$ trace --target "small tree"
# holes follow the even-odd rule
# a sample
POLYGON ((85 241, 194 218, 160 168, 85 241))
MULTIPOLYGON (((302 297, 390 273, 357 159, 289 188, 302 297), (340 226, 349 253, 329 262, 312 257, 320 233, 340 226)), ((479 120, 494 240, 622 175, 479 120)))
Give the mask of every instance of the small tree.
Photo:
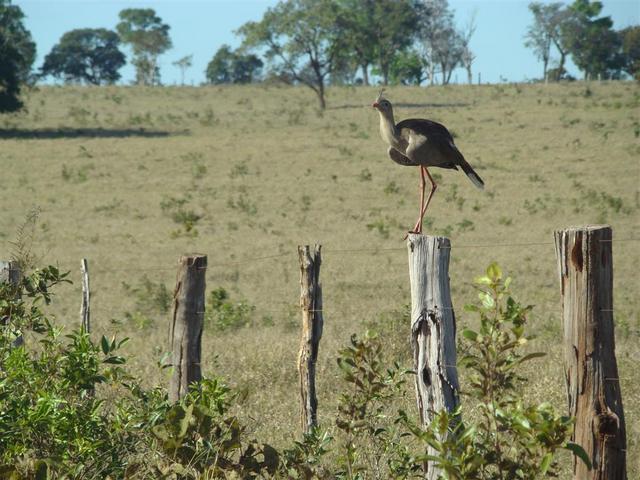
POLYGON ((443 84, 449 83, 453 70, 459 65, 464 49, 463 38, 455 28, 453 20, 453 13, 449 7, 448 0, 425 0, 420 11, 420 37, 424 53, 430 68, 429 75, 431 85, 435 82, 436 66, 439 66, 443 84))
POLYGON ((476 57, 470 47, 471 39, 476 29, 476 25, 475 12, 474 12, 464 30, 460 33, 462 50, 460 56, 460 65, 466 69, 469 84, 473 84, 472 67, 476 57))
POLYGON ((403 51, 396 55, 390 68, 390 81, 395 84, 412 85, 419 85, 428 78, 427 71, 427 65, 423 56, 414 49, 403 51))
POLYGON ((345 33, 344 38, 344 44, 345 50, 351 58, 351 60, 362 72, 362 81, 364 85, 369 85, 369 68, 375 62, 376 28, 376 24, 374 20, 375 12, 375 0, 338 0, 340 13, 337 19, 340 28, 345 33))
POLYGON ((566 73, 564 66, 569 49, 566 43, 567 38, 562 33, 566 24, 570 22, 574 15, 572 11, 559 2, 548 4, 533 2, 528 6, 534 17, 534 24, 530 26, 525 37, 525 46, 532 49, 536 55, 543 63, 543 77, 545 81, 550 80, 556 81, 561 79, 566 73), (551 46, 555 47, 560 56, 557 66, 551 72, 549 68, 551 60, 551 46))
POLYGON ((415 436, 435 449, 439 454, 428 459, 442 470, 444 478, 455 480, 475 479, 480 480, 513 479, 541 480, 558 476, 558 467, 554 457, 559 449, 567 449, 590 466, 588 455, 579 445, 569 442, 573 421, 571 417, 558 415, 552 405, 545 402, 538 405, 527 404, 522 395, 522 387, 527 379, 519 374, 518 369, 525 362, 545 355, 537 352, 525 353, 520 350, 533 338, 524 334, 531 307, 519 304, 509 293, 510 278, 503 279, 501 270, 495 263, 488 267, 485 275, 475 279, 479 292, 480 305, 467 305, 467 310, 478 314, 480 322, 478 332, 467 328, 462 333, 464 340, 460 363, 469 373, 468 391, 463 392, 474 405, 475 416, 471 419, 460 419, 461 414, 470 409, 459 408, 456 412, 440 411, 429 428, 424 430, 415 425, 404 415, 404 422, 415 436))
POLYGON ((187 55, 172 63, 172 64, 180 69, 181 73, 181 85, 184 85, 185 74, 186 70, 192 66, 193 55, 187 55))
POLYGON ((159 84, 160 78, 158 63, 158 57, 173 46, 169 34, 169 25, 162 23, 162 19, 157 15, 153 9, 124 9, 119 14, 120 21, 116 28, 123 42, 130 45, 133 51, 133 64, 136 69, 136 80, 138 84, 148 85, 159 84))
POLYGON ((414 40, 417 32, 418 19, 416 3, 409 0, 338 0, 339 9, 338 26, 341 31, 342 51, 347 52, 351 58, 351 63, 362 71, 364 84, 369 85, 369 67, 375 64, 377 73, 382 77, 382 82, 386 85, 390 80, 392 66, 398 53, 409 47, 414 40))
POLYGON ((622 40, 622 53, 624 57, 624 70, 635 79, 640 81, 640 26, 632 26, 624 29, 619 32, 622 40))
POLYGON ((19 98, 21 85, 30 80, 31 67, 35 59, 36 47, 32 40, 30 32, 23 26, 24 14, 19 6, 12 5, 10 0, 0 0, 0 112, 11 112, 19 110, 23 105, 19 98))
POLYGON ((583 73, 585 79, 601 76, 605 78, 615 78, 619 76, 624 65, 624 61, 621 51, 622 44, 620 36, 612 29, 613 23, 610 17, 598 17, 603 7, 602 2, 586 0, 576 0, 569 6, 570 16, 561 24, 561 30, 564 43, 571 54, 574 62, 583 73))
POLYGON ((237 83, 241 84, 246 83, 251 83, 260 77, 260 73, 264 63, 254 54, 245 54, 238 50, 232 51, 230 47, 225 44, 220 47, 208 65, 205 74, 208 82, 215 84, 237 83))
POLYGON ((118 48, 121 41, 115 32, 105 29, 76 29, 64 34, 59 41, 45 58, 41 71, 42 76, 51 75, 69 81, 85 82, 96 85, 115 83, 121 76, 118 71, 126 62, 125 56, 118 48))
POLYGON ((335 0, 282 0, 274 7, 267 10, 260 22, 248 22, 236 32, 243 37, 243 46, 250 49, 259 48, 266 48, 266 56, 277 75, 287 74, 296 81, 316 92, 321 110, 326 108, 325 90, 328 77, 331 73, 339 52, 339 30, 336 26, 338 9, 335 0))

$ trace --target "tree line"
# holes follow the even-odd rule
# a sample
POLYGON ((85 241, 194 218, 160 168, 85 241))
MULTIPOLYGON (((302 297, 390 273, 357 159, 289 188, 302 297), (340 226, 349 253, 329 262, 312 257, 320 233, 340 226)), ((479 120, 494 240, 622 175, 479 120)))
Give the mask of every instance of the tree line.
POLYGON ((535 19, 527 31, 525 45, 533 50, 538 59, 543 63, 543 79, 548 82, 571 78, 565 68, 566 59, 570 55, 574 63, 581 71, 585 79, 620 79, 625 73, 640 81, 640 26, 632 26, 619 30, 614 30, 611 16, 600 16, 603 8, 602 1, 577 0, 567 6, 560 2, 546 4, 539 2, 533 2, 528 6, 535 19), (558 53, 557 60, 552 57, 552 52, 558 53))
MULTIPOLYGON (((220 84, 274 81, 305 85, 316 93, 321 109, 326 107, 325 92, 327 85, 346 84, 370 85, 373 76, 381 84, 448 84, 456 67, 465 70, 468 83, 472 82, 475 55, 470 46, 476 27, 475 16, 462 28, 457 27, 448 0, 281 0, 257 21, 247 22, 234 32, 241 38, 240 48, 221 45, 208 64, 205 73, 207 83, 220 84)), ((172 47, 170 28, 151 8, 122 9, 115 30, 84 28, 67 31, 46 56, 37 72, 31 72, 37 48, 25 26, 23 11, 9 0, 0 0, 0 111, 15 111, 22 105, 19 99, 20 85, 50 76, 64 81, 99 85, 116 83, 121 77, 119 71, 128 61, 120 47, 128 46, 137 84, 158 86, 161 82, 158 58, 172 47)), ((564 68, 569 55, 587 78, 619 79, 627 74, 640 80, 640 25, 615 31, 611 17, 600 15, 603 7, 601 1, 575 0, 571 4, 534 2, 529 5, 534 19, 525 36, 525 43, 543 63, 543 80, 552 81, 571 78, 564 68)), ((180 70, 183 84, 186 70, 192 66, 192 56, 188 55, 172 63, 180 70)))

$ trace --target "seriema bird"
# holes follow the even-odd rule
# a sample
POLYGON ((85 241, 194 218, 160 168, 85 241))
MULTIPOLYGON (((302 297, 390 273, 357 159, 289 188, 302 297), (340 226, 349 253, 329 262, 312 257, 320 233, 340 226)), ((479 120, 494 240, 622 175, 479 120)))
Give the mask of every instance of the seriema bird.
POLYGON ((395 124, 392 104, 382 96, 382 90, 372 106, 378 110, 380 121, 380 133, 383 140, 389 145, 388 154, 393 161, 403 166, 418 166, 420 170, 421 184, 419 217, 416 224, 410 233, 422 233, 423 218, 437 186, 426 167, 437 167, 457 170, 459 166, 473 183, 480 189, 484 188, 484 182, 468 163, 455 145, 452 136, 445 126, 436 122, 425 119, 407 119, 395 124), (425 175, 427 176, 432 186, 426 202, 424 201, 426 184, 425 175))

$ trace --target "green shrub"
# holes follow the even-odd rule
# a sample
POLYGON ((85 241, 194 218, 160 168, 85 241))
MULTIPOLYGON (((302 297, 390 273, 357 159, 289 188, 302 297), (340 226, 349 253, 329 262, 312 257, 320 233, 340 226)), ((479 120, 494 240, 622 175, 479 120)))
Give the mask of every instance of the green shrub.
POLYGON ((574 421, 571 417, 558 415, 550 404, 528 405, 523 398, 522 388, 527 379, 521 376, 517 370, 522 363, 545 354, 535 352, 524 354, 521 349, 532 337, 525 336, 525 325, 532 306, 523 306, 511 297, 509 292, 510 278, 503 279, 501 269, 494 263, 488 267, 485 275, 476 279, 479 292, 480 305, 469 305, 466 309, 479 315, 480 327, 478 331, 467 329, 463 331, 463 355, 460 362, 469 376, 469 390, 463 393, 467 398, 455 412, 442 411, 436 414, 428 429, 422 429, 411 422, 406 414, 401 414, 402 421, 416 437, 438 453, 428 459, 443 470, 443 478, 455 480, 474 479, 482 480, 505 479, 540 479, 558 476, 557 464, 554 459, 556 452, 563 448, 571 451, 588 464, 588 457, 581 447, 568 441, 574 421))
POLYGON ((249 325, 251 322, 255 307, 244 301, 234 302, 230 300, 228 292, 224 288, 220 287, 211 291, 208 297, 205 317, 205 321, 217 330, 221 331, 237 329, 249 325))

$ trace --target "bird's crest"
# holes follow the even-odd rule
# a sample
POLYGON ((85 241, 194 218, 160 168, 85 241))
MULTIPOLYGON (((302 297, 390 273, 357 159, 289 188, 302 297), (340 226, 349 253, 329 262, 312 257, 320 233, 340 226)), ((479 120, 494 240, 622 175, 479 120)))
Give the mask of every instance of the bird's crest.
POLYGON ((378 98, 377 96, 376 102, 378 102, 383 98, 383 94, 385 90, 385 88, 382 88, 379 93, 378 98))

